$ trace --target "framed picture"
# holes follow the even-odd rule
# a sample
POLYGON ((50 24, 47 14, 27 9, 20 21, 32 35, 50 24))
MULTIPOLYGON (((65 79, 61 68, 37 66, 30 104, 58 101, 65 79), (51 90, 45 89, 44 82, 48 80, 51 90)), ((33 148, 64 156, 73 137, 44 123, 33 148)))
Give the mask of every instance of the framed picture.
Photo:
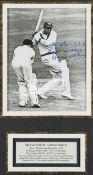
POLYGON ((1 53, 0 68, 0 81, 1 79, 0 94, 1 99, 0 103, 0 175, 71 175, 93 175, 93 132, 92 87, 92 70, 93 66, 92 61, 92 54, 91 45, 92 33, 91 29, 93 24, 93 3, 90 1, 64 1, 39 1, 39 2, 32 0, 25 1, 21 0, 2 0, 0 8, 0 19, 1 25, 0 29, 1 33, 0 48, 1 53))
POLYGON ((3 116, 91 116, 91 4, 25 4, 3 4, 3 116))

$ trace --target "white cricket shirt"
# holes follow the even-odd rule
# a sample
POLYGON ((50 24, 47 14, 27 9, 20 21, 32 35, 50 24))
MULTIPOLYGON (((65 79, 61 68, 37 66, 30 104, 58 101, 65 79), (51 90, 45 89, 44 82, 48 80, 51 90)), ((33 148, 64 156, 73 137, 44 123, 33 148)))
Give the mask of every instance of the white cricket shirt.
POLYGON ((42 37, 45 39, 41 39, 40 43, 38 43, 38 47, 41 55, 47 53, 51 52, 55 52, 55 46, 57 35, 58 34, 54 31, 52 29, 49 36, 47 39, 47 35, 43 34, 43 29, 33 37, 37 40, 40 38, 40 34, 42 34, 42 37))
POLYGON ((22 45, 24 46, 19 46, 16 48, 15 48, 13 56, 13 61, 11 62, 14 62, 15 64, 19 64, 28 63, 26 62, 31 61, 31 58, 35 56, 35 54, 34 50, 30 47, 26 45, 22 45))

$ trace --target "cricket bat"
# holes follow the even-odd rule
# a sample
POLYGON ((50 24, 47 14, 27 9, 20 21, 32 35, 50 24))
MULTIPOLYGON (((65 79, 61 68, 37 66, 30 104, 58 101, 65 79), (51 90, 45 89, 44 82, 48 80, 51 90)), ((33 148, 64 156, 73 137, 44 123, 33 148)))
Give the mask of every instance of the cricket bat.
POLYGON ((38 19, 38 20, 35 30, 36 33, 38 30, 43 17, 43 10, 42 8, 38 19))

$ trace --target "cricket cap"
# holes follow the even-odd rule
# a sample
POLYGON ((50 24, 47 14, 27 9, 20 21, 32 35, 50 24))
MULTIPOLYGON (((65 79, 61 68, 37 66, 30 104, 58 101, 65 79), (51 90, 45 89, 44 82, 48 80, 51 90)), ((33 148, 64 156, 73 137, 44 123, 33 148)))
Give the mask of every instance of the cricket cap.
POLYGON ((44 22, 44 27, 46 28, 50 28, 50 30, 53 26, 51 22, 44 22))

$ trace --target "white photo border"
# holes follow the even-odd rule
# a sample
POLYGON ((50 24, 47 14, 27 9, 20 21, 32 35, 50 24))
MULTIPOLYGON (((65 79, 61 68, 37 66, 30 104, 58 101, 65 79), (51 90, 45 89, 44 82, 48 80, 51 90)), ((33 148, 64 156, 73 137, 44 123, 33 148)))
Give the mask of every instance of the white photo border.
POLYGON ((91 113, 91 4, 3 4, 3 110, 2 115, 5 116, 89 116, 93 115, 91 113), (86 41, 87 45, 86 52, 86 73, 87 71, 86 78, 86 111, 49 111, 7 111, 7 9, 10 8, 85 8, 87 13, 86 14, 86 23, 87 27, 86 34, 86 41))

